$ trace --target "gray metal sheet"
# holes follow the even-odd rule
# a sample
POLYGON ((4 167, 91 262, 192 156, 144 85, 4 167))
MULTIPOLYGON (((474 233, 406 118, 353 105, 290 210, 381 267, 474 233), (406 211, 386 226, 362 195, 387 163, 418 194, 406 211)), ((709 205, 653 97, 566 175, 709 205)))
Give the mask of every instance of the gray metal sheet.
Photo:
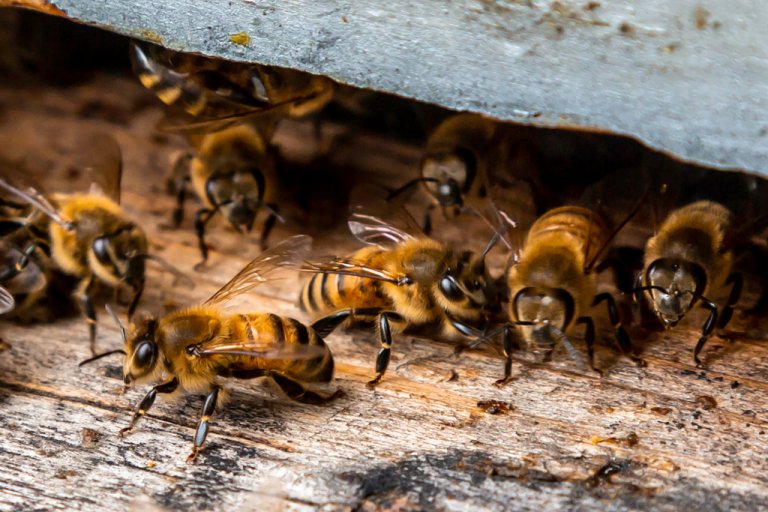
POLYGON ((463 0, 230 0, 49 0, 72 18, 163 44, 170 48, 244 61, 283 66, 325 75, 344 83, 402 95, 454 109, 484 113, 500 119, 549 126, 586 126, 634 136, 653 147, 690 161, 722 168, 737 168, 768 174, 768 2, 760 0, 604 0, 600 2, 463 0))

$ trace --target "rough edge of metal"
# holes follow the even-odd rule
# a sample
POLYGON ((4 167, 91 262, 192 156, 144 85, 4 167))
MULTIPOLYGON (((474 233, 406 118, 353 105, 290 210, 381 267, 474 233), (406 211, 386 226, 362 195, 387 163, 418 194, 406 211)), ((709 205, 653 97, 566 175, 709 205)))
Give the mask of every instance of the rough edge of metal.
POLYGON ((287 67, 328 76, 344 84, 396 94, 453 109, 482 113, 495 118, 539 126, 597 130, 632 136, 652 147, 686 161, 723 169, 740 169, 768 175, 768 36, 768 2, 732 2, 728 0, 683 0, 670 4, 664 0, 617 0, 609 3, 527 0, 457 0, 452 2, 396 0, 236 0, 226 1, 190 0, 105 0, 49 0, 72 19, 164 45, 168 48, 235 60, 287 67))

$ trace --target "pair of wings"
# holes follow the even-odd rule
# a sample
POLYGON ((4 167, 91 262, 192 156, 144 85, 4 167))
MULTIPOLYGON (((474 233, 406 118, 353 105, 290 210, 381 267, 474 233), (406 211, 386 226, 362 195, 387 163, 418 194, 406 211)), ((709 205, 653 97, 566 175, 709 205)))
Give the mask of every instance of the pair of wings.
MULTIPOLYGON (((402 243, 418 238, 420 229, 406 210, 401 210, 399 221, 402 227, 395 226, 382 220, 375 214, 392 216, 392 205, 387 203, 387 191, 378 186, 364 185, 354 188, 350 197, 351 215, 348 224, 351 233, 359 240, 367 245, 372 245, 387 249, 391 249, 402 243)), ((352 258, 340 257, 332 257, 325 260, 307 261, 301 268, 302 272, 345 275, 387 282, 394 284, 404 284, 405 276, 392 273, 380 268, 374 268, 352 258)))
POLYGON ((310 101, 320 94, 298 95, 279 102, 270 101, 266 88, 255 71, 257 66, 245 64, 239 65, 239 71, 247 73, 250 79, 245 87, 231 80, 225 69, 216 69, 215 62, 221 62, 232 67, 238 64, 177 53, 157 47, 145 48, 132 42, 130 52, 133 69, 143 85, 154 92, 166 104, 179 106, 199 120, 174 124, 166 119, 161 122, 160 129, 169 132, 179 131, 206 132, 219 131, 259 116, 287 111, 298 104, 310 101), (181 58, 183 66, 177 63, 181 58))
MULTIPOLYGON (((311 237, 304 235, 297 235, 281 242, 263 252, 205 302, 203 306, 223 307, 234 299, 273 279, 272 274, 279 270, 299 267, 308 256, 312 242, 311 237)), ((258 336, 253 336, 254 340, 231 340, 226 343, 199 346, 197 352, 199 356, 227 355, 243 355, 266 359, 308 359, 320 357, 325 353, 325 347, 319 346, 292 344, 285 343, 281 345, 270 344, 268 349, 258 341, 258 336)))

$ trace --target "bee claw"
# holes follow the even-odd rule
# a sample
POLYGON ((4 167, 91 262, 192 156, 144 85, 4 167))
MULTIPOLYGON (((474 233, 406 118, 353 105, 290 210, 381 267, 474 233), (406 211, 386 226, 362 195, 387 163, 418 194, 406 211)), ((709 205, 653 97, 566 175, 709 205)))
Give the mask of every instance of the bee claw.
POLYGON ((376 378, 370 381, 366 384, 366 388, 373 389, 380 383, 382 376, 381 374, 378 374, 376 378))
POLYGON ((196 459, 198 455, 200 450, 198 448, 194 448, 192 453, 190 454, 186 460, 186 463, 190 464, 194 462, 196 459))
POLYGON ((117 435, 121 438, 124 438, 127 433, 132 429, 129 428, 124 428, 120 430, 117 435))
POLYGON ((500 389, 503 387, 512 380, 512 379, 511 375, 510 377, 506 377, 501 379, 496 380, 493 384, 496 387, 500 389))

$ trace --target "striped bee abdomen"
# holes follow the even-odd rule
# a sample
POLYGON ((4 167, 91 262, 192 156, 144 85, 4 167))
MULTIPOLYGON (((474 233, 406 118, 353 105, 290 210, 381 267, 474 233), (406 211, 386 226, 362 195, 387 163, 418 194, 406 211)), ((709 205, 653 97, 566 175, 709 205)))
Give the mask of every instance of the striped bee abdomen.
POLYGON ((239 314, 232 320, 231 333, 233 338, 255 343, 261 347, 260 351, 267 352, 271 349, 285 347, 287 354, 285 359, 264 359, 259 366, 263 368, 276 371, 298 381, 310 383, 323 383, 332 381, 334 365, 332 354, 322 338, 311 328, 294 319, 271 314, 257 314, 239 314), (319 347, 318 356, 303 357, 300 346, 319 347), (290 358, 290 345, 296 345, 296 350, 300 357, 290 358))
MULTIPOLYGON (((303 312, 319 315, 350 308, 371 308, 375 307, 386 308, 390 306, 391 301, 383 292, 380 282, 375 280, 346 275, 319 273, 314 275, 303 288, 300 298, 300 307, 303 312)), ((379 260, 382 256, 386 256, 386 252, 376 248, 366 248, 354 254, 351 258, 359 261, 366 266, 376 266, 375 260, 379 260)))

